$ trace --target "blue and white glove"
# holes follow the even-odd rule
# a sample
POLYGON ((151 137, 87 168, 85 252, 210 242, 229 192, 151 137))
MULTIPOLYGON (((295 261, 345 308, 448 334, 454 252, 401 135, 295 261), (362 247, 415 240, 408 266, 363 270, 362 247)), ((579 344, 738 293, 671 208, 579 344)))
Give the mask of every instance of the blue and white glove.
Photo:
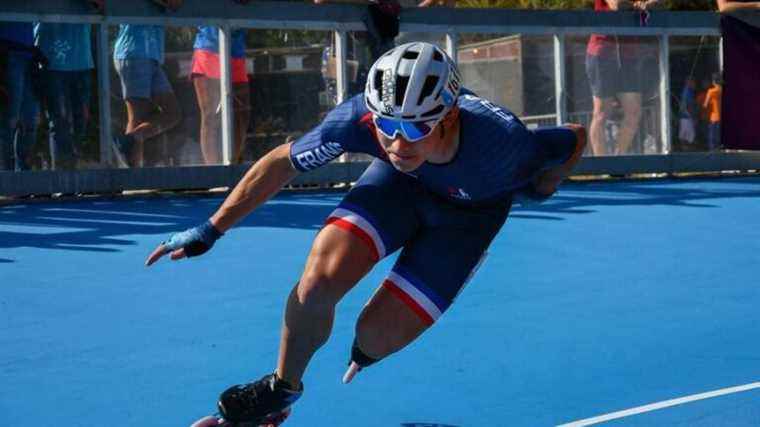
POLYGON ((178 249, 183 248, 186 256, 191 257, 200 255, 208 251, 223 234, 212 225, 210 221, 206 222, 198 226, 189 229, 182 232, 176 233, 163 243, 164 248, 171 251, 178 249))

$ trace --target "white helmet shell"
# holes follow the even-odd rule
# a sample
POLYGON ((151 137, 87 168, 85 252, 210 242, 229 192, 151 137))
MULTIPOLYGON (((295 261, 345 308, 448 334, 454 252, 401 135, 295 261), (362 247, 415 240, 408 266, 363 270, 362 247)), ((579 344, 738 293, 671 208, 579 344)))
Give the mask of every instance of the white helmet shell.
POLYGON ((461 79, 454 61, 441 49, 433 44, 422 42, 413 42, 398 46, 390 50, 377 60, 370 69, 365 89, 365 103, 368 109, 376 115, 402 121, 428 121, 441 119, 454 106, 461 87, 460 83, 461 79))

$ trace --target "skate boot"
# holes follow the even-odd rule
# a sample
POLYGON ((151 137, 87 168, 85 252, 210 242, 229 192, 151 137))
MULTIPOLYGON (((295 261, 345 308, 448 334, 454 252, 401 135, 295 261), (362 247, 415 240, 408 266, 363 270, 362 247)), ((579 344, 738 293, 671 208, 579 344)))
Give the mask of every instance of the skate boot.
POLYGON ((351 352, 351 356, 349 362, 349 367, 343 377, 342 382, 347 385, 353 379, 355 375, 363 369, 379 361, 379 360, 366 355, 359 347, 358 344, 357 339, 355 338, 352 345, 351 352))
POLYGON ((290 413, 290 407, 301 395, 303 391, 303 385, 297 390, 291 389, 288 383, 277 378, 276 374, 269 374, 255 382, 243 385, 236 385, 223 392, 218 400, 218 408, 223 419, 232 426, 239 427, 253 427, 261 425, 280 425, 290 413))

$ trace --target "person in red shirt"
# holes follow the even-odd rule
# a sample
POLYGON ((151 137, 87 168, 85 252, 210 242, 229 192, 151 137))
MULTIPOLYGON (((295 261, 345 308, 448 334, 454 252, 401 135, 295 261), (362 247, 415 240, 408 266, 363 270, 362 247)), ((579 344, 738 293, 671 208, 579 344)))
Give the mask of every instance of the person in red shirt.
MULTIPOLYGON (((629 152, 634 138, 637 132, 641 118, 642 93, 647 86, 647 79, 651 79, 651 73, 645 72, 646 58, 653 56, 652 49, 644 45, 641 38, 633 36, 622 36, 603 34, 592 34, 587 47, 586 70, 593 96, 593 115, 590 127, 589 137, 594 155, 621 154, 629 152), (623 112, 622 125, 617 135, 614 151, 608 150, 605 139, 604 126, 611 114, 617 100, 623 112)), ((632 10, 645 11, 659 7, 659 0, 634 1, 626 0, 595 0, 594 11, 605 12, 632 10)))

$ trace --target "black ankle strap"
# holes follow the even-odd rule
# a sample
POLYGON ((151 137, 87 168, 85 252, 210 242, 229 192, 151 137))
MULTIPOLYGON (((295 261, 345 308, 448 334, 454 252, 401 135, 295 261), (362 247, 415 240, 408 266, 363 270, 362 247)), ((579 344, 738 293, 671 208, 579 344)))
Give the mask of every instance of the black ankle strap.
POLYGON ((295 392, 299 393, 303 391, 304 387, 302 382, 300 383, 300 387, 295 387, 289 382, 279 377, 276 371, 272 374, 274 379, 273 388, 276 389, 284 389, 295 392))
POLYGON ((351 359, 349 362, 349 366, 352 361, 357 363, 360 367, 365 368, 375 363, 380 359, 375 359, 367 355, 359 348, 356 337, 352 343, 351 355, 351 359))

